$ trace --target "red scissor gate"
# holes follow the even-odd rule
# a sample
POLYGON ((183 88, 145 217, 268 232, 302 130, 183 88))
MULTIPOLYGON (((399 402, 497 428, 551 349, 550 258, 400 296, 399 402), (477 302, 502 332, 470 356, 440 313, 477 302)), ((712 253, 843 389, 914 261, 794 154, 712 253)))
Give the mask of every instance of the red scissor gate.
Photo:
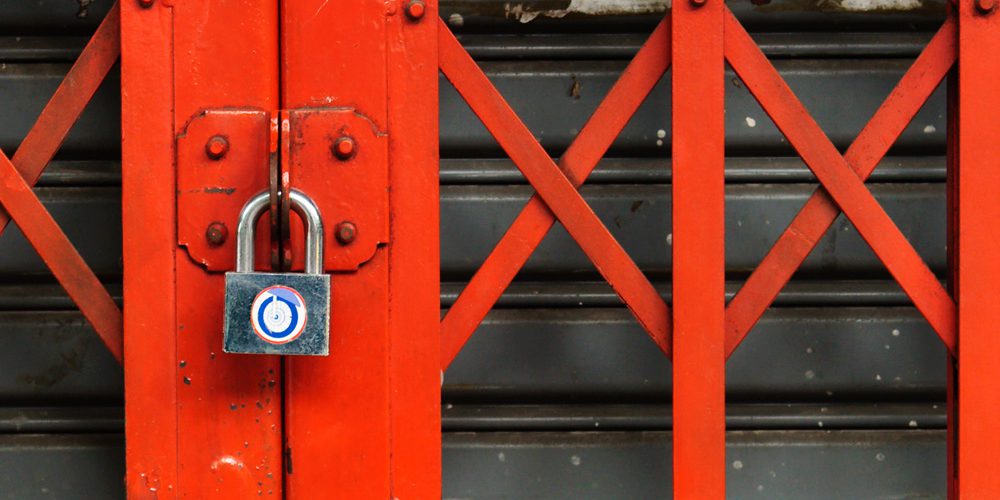
POLYGON ((438 16, 434 1, 353 2, 253 0, 128 0, 121 7, 121 45, 123 58, 124 344, 120 311, 30 189, 119 55, 119 8, 110 12, 11 160, 0 154, 0 223, 16 222, 126 370, 127 487, 131 497, 246 497, 435 498, 440 496, 440 376, 553 225, 561 222, 674 366, 673 483, 677 498, 723 498, 725 491, 725 362, 840 213, 846 215, 947 346, 949 354, 949 496, 987 499, 1000 492, 1000 475, 993 473, 991 452, 1000 440, 993 418, 1000 402, 994 353, 1000 352, 1000 315, 991 286, 1000 281, 994 223, 999 219, 1000 101, 994 89, 1000 74, 1000 18, 995 0, 960 0, 950 6, 947 20, 845 153, 839 152, 721 0, 676 1, 559 162, 552 160, 438 16), (300 226, 286 215, 288 186, 310 192, 328 220, 326 271, 333 275, 330 357, 307 359, 221 353, 222 271, 231 269, 233 245, 226 236, 247 196, 270 186, 279 254, 299 255, 298 260, 274 259, 280 268, 301 265, 300 226), (443 319, 439 321, 437 141, 438 69, 448 78, 537 191, 443 319), (729 64, 821 183, 729 305, 724 301, 724 66, 729 64), (669 307, 577 191, 668 66, 672 78, 673 304, 669 307), (943 287, 863 183, 927 98, 949 76, 949 253, 951 293, 943 287))

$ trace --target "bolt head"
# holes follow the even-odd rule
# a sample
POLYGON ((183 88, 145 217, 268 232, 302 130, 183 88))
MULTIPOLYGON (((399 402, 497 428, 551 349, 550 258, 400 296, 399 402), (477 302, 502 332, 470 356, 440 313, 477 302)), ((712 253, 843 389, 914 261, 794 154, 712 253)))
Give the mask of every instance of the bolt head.
POLYGON ((213 160, 220 160, 229 152, 229 141, 223 136, 217 135, 210 138, 206 144, 205 149, 206 155, 213 160))
POLYGON ((344 136, 337 139, 334 143, 331 149, 335 157, 342 161, 350 160, 356 153, 356 144, 353 138, 346 136, 344 136))
POLYGON ((137 0, 138 3, 141 8, 143 8, 147 9, 153 6, 155 0, 137 0))
POLYGON ((979 13, 984 15, 992 13, 997 10, 998 4, 997 0, 975 0, 975 5, 976 9, 979 13))
POLYGON ((406 16, 415 21, 423 18, 426 12, 426 4, 421 0, 410 0, 407 4, 405 8, 406 16))
POLYGON ((224 223, 218 222, 214 222, 210 224, 206 230, 206 239, 209 244, 214 247, 221 246, 228 239, 228 228, 224 223))
POLYGON ((343 221, 336 226, 335 231, 335 239, 342 245, 348 245, 356 239, 357 233, 357 227, 353 222, 347 221, 343 221))
POLYGON ((704 6, 707 2, 707 0, 690 0, 691 5, 696 8, 704 6))

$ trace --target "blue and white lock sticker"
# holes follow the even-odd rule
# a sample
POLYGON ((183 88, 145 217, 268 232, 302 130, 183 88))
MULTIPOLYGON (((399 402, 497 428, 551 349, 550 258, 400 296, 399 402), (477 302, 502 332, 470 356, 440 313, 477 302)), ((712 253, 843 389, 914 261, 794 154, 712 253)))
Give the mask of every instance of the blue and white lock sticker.
POLYGON ((251 320, 254 331, 261 339, 273 344, 286 344, 296 339, 303 332, 307 319, 306 308, 303 297, 294 289, 286 286, 276 285, 265 288, 257 295, 252 304, 251 311, 251 320))

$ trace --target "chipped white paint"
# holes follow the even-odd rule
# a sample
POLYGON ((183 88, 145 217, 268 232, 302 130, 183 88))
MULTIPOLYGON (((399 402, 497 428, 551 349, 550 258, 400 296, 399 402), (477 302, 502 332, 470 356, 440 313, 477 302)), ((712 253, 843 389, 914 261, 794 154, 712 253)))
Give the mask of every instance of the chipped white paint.
POLYGON ((527 24, 540 16, 551 18, 562 18, 569 14, 598 15, 620 15, 661 13, 666 12, 670 5, 670 0, 570 0, 569 5, 564 9, 551 9, 535 10, 532 5, 519 3, 505 3, 505 16, 527 24))
POLYGON ((658 147, 662 147, 664 143, 663 144, 663 140, 659 139, 657 139, 656 144, 658 147))
POLYGON ((572 455, 570 459, 571 464, 574 466, 579 466, 581 463, 581 459, 580 457, 576 455, 572 455))
POLYGON ((732 465, 734 469, 739 470, 743 469, 743 465, 742 461, 738 460, 735 460, 732 465))
POLYGON ((926 134, 931 134, 935 132, 936 132, 936 128, 933 124, 928 124, 923 128, 923 132, 926 134))
POLYGON ((756 127, 756 120, 753 118, 748 116, 744 119, 748 127, 752 128, 756 127))
POLYGON ((815 376, 815 372, 812 370, 807 370, 804 374, 805 378, 808 379, 813 379, 815 376))
POLYGON ((882 462, 880 461, 884 461, 886 457, 885 456, 883 453, 880 452, 876 454, 876 460, 882 462))
POLYGON ((897 329, 893 329, 891 333, 892 335, 892 336, 896 337, 900 336, 901 331, 897 329))
POLYGON ((659 139, 661 139, 665 138, 666 135, 666 131, 663 129, 659 129, 656 134, 659 139))
POLYGON ((923 3, 919 0, 839 0, 839 6, 837 0, 820 2, 823 4, 837 6, 844 11, 858 12, 881 11, 907 11, 920 8, 923 3))
POLYGON ((462 27, 464 24, 464 19, 462 15, 458 13, 454 13, 449 16, 448 21, 450 26, 455 27, 462 27))

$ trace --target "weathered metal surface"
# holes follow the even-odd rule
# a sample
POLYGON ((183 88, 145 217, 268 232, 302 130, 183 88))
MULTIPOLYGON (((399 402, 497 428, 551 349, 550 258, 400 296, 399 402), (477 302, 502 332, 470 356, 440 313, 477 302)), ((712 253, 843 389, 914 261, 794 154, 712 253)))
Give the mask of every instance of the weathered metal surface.
MULTIPOLYGON (((911 308, 894 307, 876 311, 830 305, 904 305, 908 302, 852 228, 840 218, 777 304, 734 357, 739 371, 727 373, 738 399, 767 398, 783 408, 765 408, 760 418, 734 410, 751 430, 770 426, 908 428, 913 416, 921 429, 929 419, 941 427, 941 407, 865 413, 845 401, 861 398, 874 401, 917 400, 932 406, 944 397, 943 355, 930 330, 911 308), (792 417, 785 401, 817 398, 828 417, 814 408, 792 417), (789 368, 760 374, 761 359, 789 368), (863 282, 815 282, 823 278, 851 277, 863 282), (822 306, 822 311, 785 307, 792 305, 822 306)), ((468 349, 478 371, 449 371, 444 389, 450 401, 513 402, 595 401, 662 402, 669 393, 669 378, 643 381, 670 371, 650 345, 608 286, 580 279, 598 279, 591 265, 558 225, 499 304, 509 310, 495 312, 468 349), (574 360, 563 369, 551 368, 552 360, 574 360), (610 353, 617 367, 601 362, 610 353)), ((447 3, 441 13, 475 55, 488 59, 486 71, 550 153, 561 153, 612 82, 660 16, 573 12, 560 19, 539 16, 522 25, 531 8, 567 10, 566 4, 523 4, 519 14, 485 12, 503 5, 493 2, 447 3), (581 37, 557 32, 596 29, 611 35, 581 37), (522 38, 497 35, 546 31, 547 35, 522 38)), ((943 16, 942 2, 930 2, 905 12, 847 12, 843 2, 820 7, 777 0, 761 7, 745 2, 731 6, 751 29, 796 31, 755 36, 768 55, 779 57, 778 67, 840 149, 844 149, 883 98, 943 16), (819 29, 918 30, 859 34, 802 33, 819 29)), ((446 83, 442 85, 443 181, 442 230, 444 273, 458 282, 445 286, 442 303, 448 304, 531 193, 520 173, 507 161, 494 158, 501 153, 446 83)), ((572 497, 666 495, 669 448, 657 447, 635 454, 616 446, 583 483, 573 474, 594 465, 586 456, 598 439, 571 453, 545 451, 547 445, 577 439, 568 433, 554 439, 530 431, 500 444, 484 438, 471 446, 483 461, 445 449, 446 495, 461 496, 451 485, 468 484, 472 496, 529 494, 538 477, 572 497), (515 475, 489 482, 497 466, 515 475), (511 458, 530 448, 532 461, 511 458), (655 463, 656 475, 642 473, 655 463)), ((661 84, 612 149, 615 156, 597 168, 584 197, 645 271, 651 271, 657 293, 669 299, 665 270, 670 266, 666 241, 650 241, 649 234, 670 234, 670 161, 669 94, 661 84)), ((730 154, 726 181, 759 185, 730 186, 726 202, 747 215, 727 227, 730 266, 727 299, 810 193, 814 179, 797 159, 764 157, 792 152, 740 86, 727 87, 730 154)), ((61 157, 74 162, 55 164, 41 179, 41 197, 81 250, 100 275, 112 281, 122 271, 117 243, 117 177, 117 89, 106 86, 71 134, 61 157)), ((883 431, 852 440, 856 453, 838 463, 840 438, 829 438, 822 454, 815 441, 784 433, 768 442, 767 461, 792 461, 801 484, 731 481, 754 468, 745 457, 739 470, 728 464, 732 496, 803 497, 822 492, 856 498, 870 487, 880 494, 941 496, 941 473, 918 465, 944 456, 943 437, 931 453, 906 448, 907 462, 874 478, 858 471, 864 481, 838 481, 831 478, 856 473, 855 464, 891 463, 897 454, 865 447, 862 442, 914 445, 916 433, 883 431), (794 455, 805 446, 816 454, 794 455)), ((945 270, 943 196, 944 98, 939 90, 901 137, 895 156, 873 173, 873 192, 940 278, 945 270)), ((49 404, 93 398, 115 404, 120 396, 115 366, 78 314, 41 312, 9 327, 8 366, 45 366, 73 374, 50 387, 27 387, 24 380, 11 381, 12 400, 49 404), (64 355, 85 339, 90 343, 79 366, 64 355)), ((31 62, 0 67, 1 105, 12 119, 0 125, 0 143, 15 145, 67 66, 33 62, 68 60, 71 42, 46 46, 0 45, 0 60, 31 62)), ((504 425, 569 428, 597 414, 601 428, 618 425, 639 431, 667 428, 670 407, 652 405, 642 412, 614 414, 614 407, 600 405, 566 413, 547 405, 551 420, 506 405, 471 424, 481 431, 502 429, 504 425)), ((0 1, 1 23, 10 34, 83 33, 97 24, 93 17, 75 19, 82 2, 0 1)), ((54 285, 22 286, 0 286, 0 308, 67 309, 73 306, 54 285)), ((0 273, 9 280, 46 271, 14 227, 0 239, 0 273)), ((121 475, 65 465, 106 482, 95 496, 114 497, 121 475)), ((52 427, 25 413, 38 431, 91 432, 81 420, 52 427)), ((23 498, 47 485, 48 475, 24 484, 23 498)), ((107 7, 104 0, 89 3, 91 14, 107 7)), ((458 425, 445 408, 445 427, 458 425)), ((148 439, 164 441, 165 432, 155 431, 148 439)), ((162 363, 176 365, 168 349, 162 363)), ((141 58, 154 59, 157 51, 144 51, 141 58)), ((639 434, 615 434, 626 442, 639 434)))
MULTIPOLYGON (((328 233, 322 236, 326 246, 324 269, 331 271, 352 271, 371 259, 380 245, 389 242, 388 135, 369 119, 355 109, 335 108, 309 108, 288 111, 287 154, 287 172, 291 186, 305 190, 316 203, 324 218, 328 233), (355 237, 348 243, 343 243, 337 239, 333 230, 342 222, 349 222, 356 227, 355 237), (350 153, 340 158, 334 148, 342 138, 349 138, 354 145, 350 153)), ((292 270, 303 269, 304 260, 300 245, 293 243, 294 253, 292 270)), ((301 221, 292 222, 290 241, 295 242, 301 241, 303 233, 301 221)))
MULTIPOLYGON (((568 499, 669 498, 671 490, 670 433, 658 432, 635 433, 597 432, 569 433, 528 433, 496 432, 445 434, 444 441, 444 497, 449 498, 481 498, 499 494, 529 498, 568 499)), ((726 433, 726 491, 731 498, 801 498, 820 499, 913 497, 918 498, 943 498, 945 489, 944 431, 898 431, 900 432, 742 431, 726 433)))
MULTIPOLYGON (((494 185, 450 185, 441 187, 442 271, 447 279, 467 278, 479 265, 533 192, 526 186, 494 185)), ((583 197, 642 269, 656 277, 665 275, 671 261, 666 236, 671 233, 669 185, 656 184, 634 185, 611 184, 582 187, 583 197), (650 234, 663 234, 663 238, 651 239, 650 234)), ((747 184, 727 187, 727 266, 732 279, 753 269, 815 188, 807 184, 747 184)), ((108 187, 66 188, 38 188, 38 195, 98 275, 110 278, 121 274, 118 189, 108 187), (103 221, 100 225, 87 224, 95 220, 103 221)), ((939 183, 876 183, 869 188, 932 269, 942 274, 946 264, 944 242, 944 185, 939 183)), ((876 257, 846 220, 839 217, 803 266, 802 278, 861 279, 880 279, 886 276, 876 257)), ((556 225, 525 265, 525 274, 518 279, 594 279, 596 273, 584 255, 560 226, 556 225)), ((0 275, 48 274, 16 226, 11 227, 0 236, 0 275)))
MULTIPOLYGON (((625 67, 621 61, 570 61, 536 62, 484 61, 481 66, 547 150, 558 154, 569 144, 625 67), (574 82, 579 82, 579 94, 570 96, 574 82)), ((775 65, 836 145, 845 149, 910 64, 906 59, 796 59, 776 59, 775 65)), ((66 65, 9 63, 0 72, 0 93, 10 98, 0 101, 0 113, 11 118, 0 126, 0 146, 10 150, 19 141, 67 69, 66 65)), ((730 156, 793 154, 789 146, 732 73, 727 73, 727 145, 730 156)), ((65 155, 113 158, 119 147, 117 78, 113 75, 97 93, 93 105, 84 112, 77 126, 72 129, 62 150, 65 155)), ((669 124, 669 79, 662 80, 611 148, 612 157, 668 156, 671 131, 669 124)), ((441 86, 441 154, 447 158, 497 157, 500 153, 498 146, 445 80, 441 86)), ((940 88, 904 131, 892 154, 943 154, 945 139, 945 95, 940 88)))
MULTIPOLYGON (((909 308, 777 308, 769 311, 727 363, 726 386, 729 401, 786 401, 914 398, 929 401, 944 400, 944 352, 926 323, 909 308)), ((447 402, 484 400, 550 402, 577 398, 610 401, 668 400, 671 390, 671 364, 656 352, 640 328, 623 309, 505 309, 492 312, 446 372, 444 389, 447 402)))
POLYGON ((0 491, 10 498, 34 500, 48 498, 91 498, 112 499, 125 498, 121 480, 124 474, 123 443, 122 434, 51 434, 45 435, 17 434, 0 436, 0 459, 7 472, 0 477, 0 491))
MULTIPOLYGON (((602 0, 535 0, 508 2, 497 0, 455 0, 441 3, 441 15, 452 29, 459 31, 503 30, 534 31, 589 31, 595 29, 650 27, 661 18, 670 2, 663 0, 639 0, 628 2, 617 2, 602 0)), ((812 25, 835 25, 844 30, 906 25, 922 27, 939 21, 944 17, 945 2, 938 0, 875 0, 871 1, 841 0, 830 2, 805 2, 797 0, 761 1, 755 2, 729 2, 729 6, 746 26, 786 29, 812 25)))
MULTIPOLYGON (((442 415, 442 427, 447 432, 546 431, 568 432, 648 430, 670 430, 672 426, 671 406, 663 404, 493 404, 449 404, 445 406, 442 415)), ((946 425, 946 412, 943 404, 921 403, 843 403, 747 404, 733 403, 726 406, 726 429, 731 430, 831 430, 856 429, 864 430, 915 429, 943 429, 946 425)))
MULTIPOLYGON (((943 351, 927 326, 911 308, 893 307, 865 308, 781 308, 770 311, 730 360, 728 376, 730 397, 737 401, 765 400, 776 403, 818 399, 832 404, 855 399, 886 401, 905 399, 942 403, 945 383, 943 351), (761 368, 759 359, 770 360, 761 368)), ((670 393, 670 366, 655 350, 625 309, 564 307, 558 309, 506 309, 494 311, 445 375, 444 391, 448 402, 475 401, 553 402, 584 398, 593 401, 663 401, 670 393)), ((60 401, 120 401, 121 373, 78 313, 69 312, 0 312, 4 370, 0 371, 0 398, 52 406, 60 401)))
MULTIPOLYGON (((952 353, 956 350, 955 304, 926 265, 907 244, 906 240, 889 219, 877 217, 885 211, 872 201, 870 193, 818 167, 821 157, 849 166, 863 182, 935 88, 939 85, 955 62, 956 30, 955 22, 949 18, 844 154, 825 154, 813 144, 828 144, 818 137, 822 135, 809 115, 786 113, 786 117, 809 125, 784 125, 782 129, 821 182, 821 188, 814 193, 748 279, 746 285, 726 307, 727 354, 732 352, 778 293, 842 212, 846 212, 844 193, 849 191, 854 202, 868 207, 860 213, 856 210, 846 215, 861 232, 867 227, 875 227, 876 236, 870 232, 861 234, 939 334, 952 353), (787 127, 814 127, 813 137, 803 138, 789 132, 787 127), (839 186, 855 186, 840 193, 828 184, 839 180, 839 186)), ((766 86, 746 82, 762 102, 766 86)), ((776 119, 783 114, 768 107, 770 116, 776 119)), ((737 71, 752 71, 730 60, 737 71)), ((783 95, 784 100, 791 101, 795 96, 783 95)), ((760 55, 757 49, 746 53, 760 55)), ((771 89, 783 88, 772 83, 771 89)), ((738 27, 736 33, 746 33, 738 27)))
MULTIPOLYGON (((442 186, 442 269, 446 277, 468 276, 480 264, 533 191, 522 186, 442 186)), ((669 269, 671 236, 669 186, 640 185, 632 186, 585 186, 582 190, 583 196, 641 268, 646 272, 665 275, 669 269)), ((813 185, 732 185, 727 188, 727 267, 731 273, 746 273, 754 268, 812 191, 813 185)), ((902 231, 934 270, 942 271, 945 267, 944 236, 944 193, 942 184, 877 184, 869 187, 902 231)), ((805 263, 801 277, 871 278, 886 275, 875 256, 846 219, 839 218, 805 263)), ((570 274, 593 278, 597 274, 563 228, 556 226, 525 265, 523 278, 570 274)))
POLYGON ((597 220, 589 206, 581 200, 577 190, 669 65, 670 27, 666 19, 653 33, 577 138, 560 160, 559 167, 568 177, 543 175, 557 166, 544 153, 520 120, 478 69, 450 34, 444 35, 441 42, 444 49, 441 59, 442 71, 457 88, 538 193, 528 202, 441 322, 443 368, 447 367, 482 319, 558 220, 566 229, 647 330, 662 351, 669 353, 668 307, 657 297, 651 286, 619 244, 597 220), (558 199, 562 205, 552 205, 558 199))
MULTIPOLYGON (((240 211, 246 201, 268 187, 268 173, 270 114, 263 110, 206 110, 191 118, 179 135, 177 141, 177 243, 185 248, 191 259, 212 271, 231 271, 234 267, 235 237, 240 211), (209 241, 205 232, 213 224, 218 224, 232 235, 217 242, 209 241), (212 140, 217 138, 226 151, 213 157, 207 149, 212 140)), ((259 230, 256 247, 260 256, 267 254, 270 237, 267 231, 259 230)), ((266 221, 261 221, 260 229, 270 228, 266 221)))
MULTIPOLYGON (((489 496, 590 499, 659 498, 669 496, 669 432, 587 432, 583 433, 535 432, 499 432, 495 433, 445 433, 444 438, 444 498, 484 498, 489 496)), ((856 431, 833 432, 799 431, 731 432, 727 437, 728 492, 738 498, 855 498, 864 492, 883 497, 913 497, 942 498, 944 489, 944 432, 903 430, 890 432, 856 431), (851 476, 857 481, 830 480, 851 476)), ((122 437, 114 434, 10 435, 0 438, 0 458, 11 471, 0 486, 16 498, 28 500, 58 497, 122 498, 122 437)))

